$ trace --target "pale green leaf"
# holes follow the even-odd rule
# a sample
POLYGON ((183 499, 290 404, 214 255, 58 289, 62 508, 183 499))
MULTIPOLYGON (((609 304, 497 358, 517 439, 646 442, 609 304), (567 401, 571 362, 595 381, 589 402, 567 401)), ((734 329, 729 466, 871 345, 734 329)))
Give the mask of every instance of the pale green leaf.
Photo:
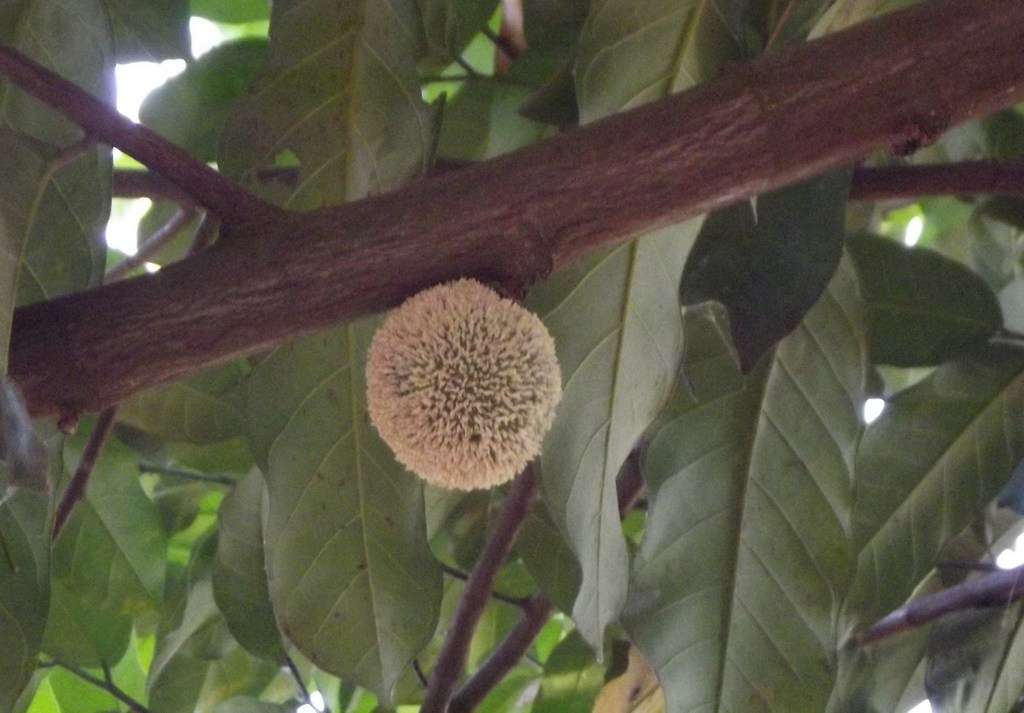
POLYGON ((687 311, 683 380, 663 420, 653 431, 643 470, 651 492, 647 528, 634 568, 625 622, 632 638, 659 674, 671 711, 775 711, 820 713, 832 690, 839 609, 853 576, 856 559, 850 545, 854 453, 862 429, 859 416, 867 375, 867 346, 862 310, 853 269, 845 259, 826 291, 801 324, 746 377, 741 374, 716 306, 687 311))
POLYGON ((561 641, 555 648, 546 662, 538 696, 531 711, 535 713, 589 713, 604 684, 605 668, 595 661, 593 652, 578 634, 573 633, 561 641))
POLYGON ((191 0, 191 14, 204 17, 217 22, 230 23, 239 23, 266 20, 270 14, 270 4, 268 0, 191 0))
POLYGON ((498 0, 418 0, 422 14, 431 65, 443 67, 449 64, 462 53, 472 38, 484 28, 498 5, 498 0))
POLYGON ((20 490, 0 503, 0 652, 0 712, 6 713, 13 707, 34 671, 45 628, 50 593, 49 578, 48 497, 43 494, 27 490, 20 490))
POLYGON ((615 480, 621 466, 644 430, 656 417, 672 389, 682 349, 682 330, 679 315, 678 282, 700 220, 666 229, 589 258, 547 281, 533 293, 530 303, 554 336, 563 378, 563 399, 541 455, 543 496, 553 518, 580 562, 583 580, 572 613, 583 637, 600 651, 605 627, 616 618, 625 600, 628 559, 618 511, 615 480))
POLYGON ((277 349, 259 364, 250 379, 249 417, 253 444, 266 470, 270 509, 265 534, 271 598, 282 632, 319 667, 388 697, 400 675, 433 634, 441 595, 440 573, 426 545, 422 485, 399 465, 369 423, 365 404, 364 355, 376 319, 304 339, 277 349))
POLYGON ((143 61, 158 62, 166 59, 187 57, 191 55, 189 29, 189 0, 105 0, 110 20, 114 30, 117 61, 123 63, 143 61))
POLYGON ((284 661, 284 653, 269 596, 264 554, 262 519, 264 485, 262 476, 254 471, 236 485, 234 491, 225 498, 221 506, 217 552, 212 575, 215 599, 232 633, 242 646, 253 655, 271 660, 284 661))

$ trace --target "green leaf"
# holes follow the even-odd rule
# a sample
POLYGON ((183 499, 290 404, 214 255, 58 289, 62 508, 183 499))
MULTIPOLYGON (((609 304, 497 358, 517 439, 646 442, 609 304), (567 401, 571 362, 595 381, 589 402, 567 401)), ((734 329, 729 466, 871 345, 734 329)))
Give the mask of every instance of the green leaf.
POLYGON ((538 696, 531 711, 535 713, 589 713, 604 684, 605 668, 596 662, 592 650, 580 636, 574 632, 564 639, 555 647, 545 665, 538 696))
POLYGON ((270 5, 268 0, 191 0, 191 15, 200 16, 217 22, 228 23, 241 23, 265 20, 270 16, 270 5))
MULTIPOLYGON (((122 658, 128 645, 133 615, 154 609, 162 600, 166 569, 167 542, 155 507, 140 486, 132 454, 117 442, 110 441, 93 470, 85 496, 77 505, 54 545, 52 557, 52 594, 44 650, 62 662, 86 666, 112 665, 122 658)), ((68 457, 68 463, 78 463, 79 457, 68 457)))
POLYGON ((200 444, 216 443, 244 435, 244 381, 250 369, 243 363, 235 363, 206 371, 198 375, 143 392, 123 404, 119 413, 119 419, 131 426, 152 435, 169 440, 200 444))
POLYGON ((581 564, 582 582, 572 613, 582 636, 600 651, 605 627, 616 618, 625 601, 628 560, 618 512, 615 482, 619 469, 645 429, 654 420, 672 390, 683 344, 677 294, 679 277, 700 221, 683 225, 671 227, 577 263, 535 289, 530 300, 531 309, 540 314, 554 337, 563 379, 563 398, 542 452, 541 469, 545 504, 581 564))
POLYGON ((20 490, 0 502, 0 652, 0 711, 5 713, 12 708, 34 671, 45 628, 49 598, 49 575, 48 496, 28 490, 20 490))
POLYGON ((907 367, 935 365, 961 354, 967 349, 983 345, 1003 325, 999 301, 983 280, 960 264, 924 247, 909 249, 891 240, 865 235, 849 237, 847 245, 856 266, 868 315, 871 355, 873 362, 907 367))
POLYGON ((545 594, 560 611, 570 612, 579 592, 582 576, 579 565, 573 552, 568 546, 542 503, 537 503, 526 518, 516 541, 516 548, 528 570, 545 594))
POLYGON ((441 68, 449 64, 460 55, 469 43, 486 25, 498 5, 498 0, 418 0, 422 15, 422 20, 429 49, 429 64, 441 68))
POLYGON ((632 0, 606 0, 593 5, 582 34, 576 66, 576 89, 582 123, 692 87, 714 75, 725 62, 743 57, 743 39, 734 35, 719 7, 721 0, 680 0, 676 2, 636 2, 632 0))
POLYGON ((188 66, 185 72, 171 79, 148 95, 139 112, 141 122, 172 142, 186 149, 200 160, 208 162, 216 159, 220 138, 235 102, 244 95, 265 64, 268 54, 268 43, 262 39, 244 39, 218 46, 188 66))
POLYGON ((280 156, 295 155, 299 164, 298 187, 287 202, 289 207, 310 208, 355 198, 392 188, 429 167, 437 133, 437 112, 422 103, 416 63, 426 50, 417 1, 407 0, 379 3, 366 0, 277 0, 273 6, 270 54, 267 68, 246 98, 239 101, 225 132, 219 164, 227 174, 256 185, 258 169, 273 167, 280 156))
POLYGON ((292 705, 288 705, 275 703, 270 703, 251 697, 236 697, 227 700, 221 703, 214 709, 214 713, 290 713, 296 708, 292 705))
POLYGON ((249 419, 253 445, 267 476, 269 515, 264 536, 271 597, 283 633, 319 667, 388 698, 401 673, 432 636, 438 616, 441 593, 440 573, 427 546, 421 484, 400 466, 369 424, 365 406, 364 353, 377 321, 371 319, 278 348, 258 365, 250 379, 249 419))
POLYGON ((1024 361, 1018 353, 990 350, 939 367, 930 377, 892 399, 881 417, 868 428, 858 453, 853 538, 859 554, 857 578, 845 606, 848 627, 870 623, 901 604, 934 565, 945 542, 966 528, 981 509, 997 495, 1024 454, 1024 436, 1015 425, 1024 417, 1024 361))
POLYGON ((49 484, 47 477, 48 471, 48 457, 45 444, 39 436, 28 414, 24 403, 14 383, 5 377, 0 377, 0 459, 5 467, 0 468, 0 488, 5 490, 9 487, 24 487, 39 491, 47 491, 49 484))
POLYGON ((254 471, 238 483, 232 493, 225 498, 221 506, 217 552, 212 575, 215 599, 233 635, 246 650, 255 656, 281 662, 285 656, 270 600, 265 563, 262 521, 263 499, 265 490, 262 476, 254 471))
POLYGON ((647 529, 634 565, 624 622, 633 640, 658 672, 671 710, 822 712, 832 690, 839 606, 852 579, 856 560, 850 544, 854 454, 861 431, 860 412, 867 376, 865 327, 853 267, 844 259, 825 293, 795 330, 747 376, 743 376, 723 332, 721 308, 713 304, 686 311, 684 379, 663 419, 652 431, 643 470, 650 490, 647 529))
POLYGON ((217 705, 236 696, 258 694, 278 672, 277 666, 250 657, 231 637, 215 605, 212 586, 208 576, 202 576, 191 583, 182 616, 177 626, 160 637, 150 671, 148 687, 151 712, 156 713, 213 713, 217 705))
POLYGON ((41 681, 27 713, 95 713, 99 711, 118 710, 119 703, 115 698, 102 689, 80 678, 71 672, 60 668, 54 668, 48 672, 45 679, 41 681))
MULTIPOLYGON (((189 31, 189 0, 105 0, 114 32, 117 63, 125 63, 143 61, 157 62, 173 58, 186 58, 191 56, 191 45, 189 31)), ((102 17, 101 13, 94 17, 102 17)))
POLYGON ((743 370, 749 370, 773 346, 800 323, 807 311, 816 303, 835 271, 842 253, 846 200, 849 188, 850 171, 841 170, 757 197, 756 205, 741 203, 710 215, 705 221, 697 241, 687 260, 681 287, 682 302, 688 306, 713 299, 722 303, 728 311, 731 330, 743 370))
POLYGON ((979 204, 968 222, 967 234, 972 266, 993 289, 1000 290, 1024 274, 1024 229, 1014 224, 1013 220, 1008 220, 1009 206, 996 198, 979 204))
POLYGON ((529 88, 483 78, 478 80, 467 80, 454 98, 445 105, 438 149, 438 153, 446 158, 464 160, 484 160, 522 147, 541 139, 547 127, 518 115, 517 108, 529 95, 529 88))

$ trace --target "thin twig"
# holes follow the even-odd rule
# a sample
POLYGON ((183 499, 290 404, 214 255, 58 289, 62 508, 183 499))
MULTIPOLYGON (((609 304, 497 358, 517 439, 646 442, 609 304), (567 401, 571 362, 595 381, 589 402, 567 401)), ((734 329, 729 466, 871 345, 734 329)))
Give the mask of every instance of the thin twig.
POLYGON ((776 24, 765 45, 765 51, 767 51, 781 35, 787 23, 791 17, 796 6, 801 0, 790 0, 776 24))
POLYGON ((528 466, 516 479, 509 491, 494 529, 467 583, 430 678, 421 713, 445 713, 455 685, 463 670, 472 636, 489 598, 496 575, 511 549, 516 535, 528 512, 537 487, 533 466, 528 466))
POLYGON ((77 468, 61 499, 56 512, 52 535, 52 540, 56 541, 63 527, 70 516, 75 505, 84 497, 90 476, 108 438, 112 430, 116 418, 117 406, 113 406, 100 413, 93 431, 86 445, 77 468))
POLYGON ((519 55, 517 48, 505 37, 495 32, 488 26, 484 26, 481 32, 486 37, 510 60, 516 59, 519 55))
POLYGON ((146 127, 136 124, 113 108, 74 84, 32 60, 13 48, 0 46, 0 75, 4 75, 15 85, 36 99, 68 116, 92 138, 117 148, 158 173, 198 203, 211 210, 227 222, 241 224, 258 220, 273 220, 282 212, 240 187, 146 127))
POLYGON ((893 199, 914 199, 924 196, 989 194, 1012 195, 1024 195, 1024 162, 967 161, 963 162, 926 165, 904 165, 885 167, 857 167, 854 172, 850 195, 850 200, 871 201, 893 199))
POLYGON ((139 462, 138 466, 140 473, 153 473, 194 481, 228 486, 233 487, 237 481, 229 476, 225 476, 208 474, 146 462, 139 462))
POLYGON ((168 221, 139 246, 136 253, 127 257, 119 263, 115 265, 106 273, 105 282, 111 282, 121 279, 137 268, 141 267, 172 241, 184 227, 188 225, 196 216, 197 212, 194 206, 187 204, 182 204, 168 221))
POLYGON ((420 683, 423 688, 427 688, 429 684, 426 676, 417 658, 413 658, 413 668, 416 675, 420 683))
POLYGON ((481 74, 466 60, 462 56, 458 56, 454 58, 454 62, 464 69, 469 76, 473 77, 477 77, 481 74))
POLYGON ((105 691, 126 705, 136 713, 149 713, 148 708, 115 685, 112 680, 106 681, 89 673, 81 668, 55 660, 45 660, 40 663, 40 667, 46 668, 59 667, 64 669, 92 685, 105 691))
POLYGON ((305 683, 297 666, 290 655, 285 654, 285 659, 286 665, 295 683, 301 698, 307 704, 312 706, 312 702, 309 690, 305 683))
POLYGON ((528 599, 523 608, 523 617, 468 681, 452 699, 447 713, 467 713, 473 710, 502 679, 515 667, 548 620, 553 610, 551 603, 541 595, 528 599))
POLYGON ((953 612, 1008 604, 1024 596, 1024 566, 1013 569, 997 571, 974 578, 940 592, 915 599, 885 617, 866 630, 856 635, 854 640, 859 644, 870 643, 922 625, 953 612))
MULTIPOLYGON (((524 607, 529 599, 525 597, 516 597, 492 590, 491 595, 496 600, 518 607, 524 607)), ((467 581, 470 575, 441 561, 440 567, 444 573, 453 578, 463 581, 467 581)))

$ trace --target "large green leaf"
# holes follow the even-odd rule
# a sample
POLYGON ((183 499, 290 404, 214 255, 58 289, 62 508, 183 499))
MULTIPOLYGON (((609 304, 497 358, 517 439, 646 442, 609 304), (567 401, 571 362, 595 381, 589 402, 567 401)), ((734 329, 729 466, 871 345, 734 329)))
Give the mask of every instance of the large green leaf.
POLYGON ((244 39, 217 47, 189 65, 185 72, 171 79, 148 95, 139 112, 141 122, 174 143, 187 149, 200 160, 211 161, 216 159, 220 137, 235 101, 245 93, 263 67, 267 57, 267 42, 262 39, 244 39))
POLYGON ((242 646, 253 655, 279 662, 284 660, 284 651, 277 628, 269 595, 265 563, 262 521, 263 500, 265 490, 262 476, 256 471, 237 483, 233 492, 221 504, 217 552, 212 575, 215 599, 232 633, 242 646))
POLYGON ((267 19, 270 14, 270 3, 266 0, 191 0, 191 14, 208 18, 217 22, 234 23, 250 22, 267 19))
POLYGON ((356 198, 391 188, 428 168, 436 134, 436 113, 422 103, 415 61, 426 51, 418 3, 414 0, 395 0, 380 3, 369 0, 278 0, 273 6, 270 55, 267 67, 248 97, 240 101, 226 129, 220 163, 227 174, 254 183, 258 169, 272 167, 281 156, 294 156, 299 162, 298 186, 287 202, 290 207, 313 207, 356 198))
POLYGON ((867 346, 862 310, 852 266, 844 261, 824 294, 799 327, 744 378, 724 334, 720 308, 712 306, 687 311, 684 378, 665 417, 653 431, 643 470, 651 491, 647 528, 633 571, 625 622, 632 638, 658 672, 671 711, 822 711, 832 689, 839 608, 851 581, 856 560, 850 544, 854 454, 861 431, 859 416, 867 377, 867 346))
MULTIPOLYGON (((248 417, 251 445, 267 477, 269 512, 265 535, 271 599, 283 634, 320 667, 389 698, 400 675, 433 634, 441 595, 441 580, 426 543, 422 486, 398 464, 367 421, 363 359, 375 323, 366 321, 281 347, 262 361, 251 376, 248 417)), ((436 114, 422 103, 415 62, 427 51, 416 0, 371 1, 279 0, 273 6, 269 65, 248 99, 241 101, 226 131, 221 163, 227 172, 249 182, 283 155, 299 160, 299 183, 286 203, 294 208, 334 204, 390 188, 422 172, 430 164, 436 129, 436 114)))
POLYGON ((720 7, 725 0, 662 0, 639 3, 634 0, 605 0, 594 4, 586 22, 580 42, 575 75, 581 122, 586 122, 693 86, 713 76, 724 63, 743 56, 743 40, 735 35, 720 7))
MULTIPOLYGON (((133 616, 156 607, 162 601, 167 543, 156 508, 141 488, 132 454, 118 442, 110 442, 94 468, 85 496, 76 506, 53 547, 51 580, 53 589, 44 646, 45 651, 61 661, 86 666, 111 665, 119 661, 127 648, 133 616)), ((80 460, 77 456, 66 459, 73 464, 80 460)))
POLYGON ((908 249, 894 241, 866 235, 850 236, 847 245, 857 269, 868 314, 871 354, 873 362, 904 366, 920 366, 935 365, 954 357, 968 348, 980 346, 1002 326, 1002 317, 998 300, 983 280, 960 264, 926 248, 908 249))
POLYGON ((498 4, 498 0, 417 0, 421 9, 431 64, 442 68, 450 63, 461 54, 472 38, 484 28, 498 4))
POLYGON ((0 712, 5 713, 11 709, 34 671, 45 628, 49 596, 48 499, 46 495, 28 490, 20 490, 0 503, 0 650, 3 654, 0 658, 0 712))
POLYGON ((687 254, 695 238, 699 220, 682 226, 672 227, 596 255, 553 277, 534 291, 529 302, 553 334, 563 378, 563 398, 541 456, 542 486, 546 505, 580 563, 583 577, 572 613, 582 636, 600 651, 605 627, 616 618, 625 600, 628 559, 619 517, 615 480, 621 466, 643 432, 658 414, 672 389, 682 347, 682 331, 679 317, 678 280, 687 254))
POLYGON ((755 205, 744 202, 709 215, 687 261, 682 280, 681 297, 684 304, 690 305, 712 300, 722 303, 728 311, 731 332, 743 369, 749 369, 773 346, 800 323, 806 313, 818 300, 838 266, 843 248, 845 210, 850 178, 849 170, 839 170, 758 197, 755 205))
MULTIPOLYGON (((156 62, 166 59, 190 56, 189 15, 189 0, 104 0, 114 30, 117 61, 121 63, 144 61, 156 62)), ((94 17, 103 17, 100 13, 94 17)))
POLYGON ((282 632, 320 668, 389 697, 399 676, 433 634, 441 596, 440 574, 426 543, 421 484, 398 464, 367 420, 364 382, 365 350, 376 322, 372 320, 309 338, 281 347, 259 364, 250 380, 249 413, 252 441, 267 474, 269 509, 265 538, 271 597, 282 632))
POLYGON ((244 380, 249 370, 242 362, 206 371, 196 376, 143 392, 123 404, 119 412, 119 420, 146 433, 170 440, 199 444, 216 443, 243 435, 245 431, 244 418, 244 380))
POLYGON ((557 645, 546 662, 537 698, 532 709, 532 713, 589 713, 604 684, 605 668, 595 661, 592 649, 577 633, 572 633, 557 645))

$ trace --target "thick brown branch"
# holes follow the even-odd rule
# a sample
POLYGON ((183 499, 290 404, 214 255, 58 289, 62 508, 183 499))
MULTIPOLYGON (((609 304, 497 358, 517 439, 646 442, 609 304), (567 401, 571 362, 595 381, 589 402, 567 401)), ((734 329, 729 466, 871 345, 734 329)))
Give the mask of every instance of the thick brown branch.
POLYGON ((552 611, 551 603, 541 595, 528 599, 523 605, 523 614, 521 619, 479 669, 452 699, 447 713, 468 713, 476 708, 493 688, 515 667, 548 620, 552 611))
MULTIPOLYGON (((240 230, 237 238, 154 274, 21 309, 15 316, 10 370, 35 415, 102 408, 146 387, 276 345, 288 339, 392 306, 426 286, 461 276, 525 284, 596 249, 854 161, 875 150, 935 135, 946 127, 1024 99, 1024 4, 1018 0, 933 0, 811 43, 779 50, 708 85, 609 118, 502 157, 412 183, 399 191, 308 214, 290 214, 240 230)), ((206 190, 174 181, 199 197, 206 190)))
POLYGON ((1024 163, 1004 163, 984 161, 945 164, 901 166, 873 168, 858 168, 854 173, 850 196, 852 200, 912 199, 920 196, 990 194, 1024 195, 1024 163))
POLYGON ((241 224, 256 220, 273 218, 280 212, 189 155, 185 151, 163 139, 147 128, 136 124, 87 92, 25 56, 13 48, 0 46, 0 73, 25 92, 71 118, 93 139, 116 147, 156 172, 183 192, 227 222, 241 224))
POLYGON ((156 200, 164 199, 179 202, 193 202, 189 196, 159 174, 151 171, 133 170, 114 170, 112 176, 112 195, 116 198, 150 198, 156 200))
POLYGON ((940 592, 915 599, 888 615, 868 629, 856 636, 856 641, 861 644, 873 642, 922 625, 953 612, 979 608, 1005 605, 1024 597, 1024 566, 1009 570, 1002 570, 974 578, 940 592))
POLYGON ((78 466, 60 501, 56 511, 51 540, 56 541, 63 527, 69 518, 76 504, 85 496, 87 485, 95 465, 112 430, 115 421, 117 408, 112 406, 100 414, 93 431, 84 449, 78 466))
POLYGON ((445 713, 454 688, 463 670, 470 643, 478 621, 490 597, 495 577, 510 551, 516 535, 528 511, 537 487, 533 466, 528 466, 517 478, 508 492, 497 522, 467 582, 457 610, 449 626, 445 640, 431 675, 421 713, 445 713))

